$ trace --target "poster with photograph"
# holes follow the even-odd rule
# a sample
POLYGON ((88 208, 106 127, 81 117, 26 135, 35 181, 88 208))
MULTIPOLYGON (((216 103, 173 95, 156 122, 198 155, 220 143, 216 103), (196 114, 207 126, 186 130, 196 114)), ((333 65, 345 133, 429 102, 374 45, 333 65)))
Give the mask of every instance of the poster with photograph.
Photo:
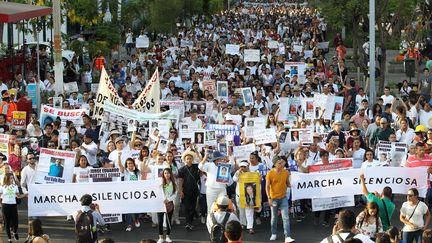
POLYGON ((191 139, 193 136, 193 131, 189 125, 188 123, 180 123, 179 126, 179 137, 182 138, 186 138, 191 139))
POLYGON ((172 126, 172 124, 170 120, 165 119, 163 120, 152 120, 149 122, 150 126, 151 135, 157 137, 158 133, 161 137, 165 138, 168 138, 169 134, 169 130, 172 126))
POLYGON ((254 103, 254 101, 252 91, 250 87, 246 88, 242 88, 242 94, 245 107, 246 106, 248 106, 254 103))
POLYGON ((244 131, 247 138, 253 138, 254 136, 254 130, 259 129, 265 129, 266 123, 266 122, 265 118, 261 117, 256 117, 258 118, 246 118, 245 121, 244 131))
POLYGON ((66 183, 72 183, 72 179, 73 171, 75 163, 76 153, 73 151, 56 150, 52 149, 40 148, 40 155, 35 177, 35 183, 38 184, 66 183))
POLYGON ((205 130, 199 129, 201 130, 196 130, 194 131, 194 135, 193 140, 196 145, 204 145, 205 143, 205 132, 206 134, 205 130))
POLYGON ((305 98, 303 99, 302 100, 302 108, 304 112, 304 119, 311 120, 313 120, 315 116, 315 112, 314 99, 312 98, 305 98))
MULTIPOLYGON (((304 62, 285 62, 285 63, 284 67, 286 71, 290 71, 289 75, 292 77, 295 75, 296 75, 300 78, 305 76, 305 73, 307 66, 304 62)), ((299 79, 300 81, 302 80, 300 79, 299 79)), ((305 82, 300 82, 303 83, 305 82)))
POLYGON ((62 148, 64 148, 68 146, 69 146, 70 143, 69 138, 69 134, 65 132, 60 132, 59 135, 59 144, 60 144, 62 148))
POLYGON ((78 92, 79 91, 77 82, 70 82, 68 83, 64 83, 64 89, 65 93, 69 94, 74 92, 78 92))
POLYGON ((231 165, 229 164, 223 164, 219 163, 217 172, 216 181, 222 183, 228 184, 229 182, 230 177, 231 165))
POLYGON ((9 153, 11 150, 11 148, 12 144, 10 143, 11 137, 11 135, 7 134, 0 134, 0 153, 2 153, 6 158, 3 159, 3 161, 9 161, 9 153))
POLYGON ((227 154, 228 152, 228 147, 227 143, 218 143, 218 151, 220 151, 222 153, 227 154))
MULTIPOLYGON (((202 101, 186 101, 185 104, 185 112, 189 113, 192 110, 196 110, 199 117, 211 116, 212 114, 213 108, 213 104, 212 102, 202 101)), ((185 117, 189 116, 189 114, 185 114, 185 117)))
POLYGON ((334 98, 334 120, 337 121, 342 119, 343 107, 343 103, 344 97, 336 96, 334 98))
POLYGON ((158 151, 164 154, 167 152, 168 148, 168 140, 164 139, 161 139, 158 147, 158 151))
POLYGON ((75 109, 71 110, 67 109, 59 109, 51 107, 47 105, 43 105, 41 108, 40 118, 39 120, 41 124, 41 128, 43 129, 47 123, 53 123, 56 119, 59 116, 62 122, 62 125, 66 126, 66 121, 70 121, 73 122, 76 127, 83 125, 83 121, 82 116, 87 113, 87 109, 75 109))
POLYGON ((138 125, 138 121, 133 119, 129 119, 128 122, 127 132, 132 132, 137 131, 138 125))
POLYGON ((63 97, 53 97, 53 107, 55 108, 62 109, 63 107, 63 97))
POLYGON ((289 141, 293 143, 297 142, 303 144, 311 144, 313 141, 313 134, 312 129, 308 128, 304 128, 306 129, 290 129, 288 135, 289 133, 289 141))
POLYGON ((180 112, 180 118, 181 120, 184 116, 185 110, 185 105, 183 100, 161 100, 160 103, 161 103, 160 106, 161 112, 167 111, 170 110, 179 110, 180 112))
POLYGON ((239 182, 240 188, 239 187, 240 195, 240 207, 243 208, 253 208, 260 207, 261 203, 261 176, 259 173, 251 172, 246 172, 241 174, 239 178, 239 182))
POLYGON ((205 132, 205 144, 209 146, 215 146, 217 144, 216 133, 215 131, 207 130, 205 132))
POLYGON ((91 83, 91 91, 93 94, 97 94, 99 87, 99 83, 91 83))
POLYGON ((220 102, 221 101, 223 100, 228 101, 228 82, 226 81, 217 81, 217 98, 220 102))
POLYGON ((26 128, 26 114, 28 114, 24 111, 13 111, 12 114, 12 128, 16 130, 25 130, 26 128))
POLYGON ((215 97, 217 96, 216 87, 216 81, 214 80, 204 80, 203 79, 202 84, 203 91, 208 90, 210 94, 212 94, 214 98, 215 97))

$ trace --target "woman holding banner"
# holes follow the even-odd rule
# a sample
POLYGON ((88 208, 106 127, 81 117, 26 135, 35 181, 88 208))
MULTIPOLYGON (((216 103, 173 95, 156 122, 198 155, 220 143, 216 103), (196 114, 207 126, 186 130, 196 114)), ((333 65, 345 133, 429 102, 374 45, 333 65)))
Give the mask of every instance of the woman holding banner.
MULTIPOLYGON (((121 153, 119 153, 117 163, 118 161, 118 166, 120 170, 120 171, 124 176, 124 181, 136 181, 141 180, 141 174, 139 170, 137 169, 135 165, 135 161, 131 158, 127 158, 124 167, 123 165, 120 161, 121 153)), ((140 227, 139 215, 137 214, 125 214, 125 217, 127 225, 126 232, 130 232, 132 229, 132 216, 134 216, 135 220, 135 227, 138 228, 140 227)))
MULTIPOLYGON (((176 185, 180 185, 179 184, 178 172, 181 167, 181 165, 177 163, 176 162, 174 159, 174 155, 171 151, 167 151, 165 155, 165 158, 167 163, 173 174, 176 184, 176 185)), ((180 205, 180 198, 178 193, 177 195, 174 202, 175 209, 174 212, 174 220, 175 224, 179 225, 180 223, 179 217, 180 205)))
POLYGON ((18 218, 17 203, 16 198, 23 198, 28 194, 20 194, 18 187, 14 182, 14 176, 11 172, 4 175, 2 187, 1 185, 0 189, 0 193, 2 201, 2 212, 6 230, 8 237, 8 242, 12 242, 11 230, 16 240, 19 240, 19 237, 17 233, 18 227, 18 218))
POLYGON ((89 171, 91 167, 88 162, 87 158, 85 155, 81 155, 78 159, 73 171, 73 175, 72 182, 75 183, 85 183, 89 182, 89 171))
MULTIPOLYGON (((246 225, 246 229, 248 230, 250 234, 254 234, 255 232, 253 228, 254 220, 254 214, 255 208, 253 207, 247 207, 250 205, 246 205, 248 206, 243 208, 240 205, 240 198, 242 195, 246 197, 248 195, 242 194, 240 192, 240 187, 239 178, 241 174, 249 171, 249 163, 245 160, 239 163, 240 168, 236 171, 236 172, 233 177, 233 181, 237 182, 236 189, 236 197, 237 207, 239 210, 239 215, 240 221, 242 225, 246 225)), ((248 204, 248 202, 245 203, 248 204)))

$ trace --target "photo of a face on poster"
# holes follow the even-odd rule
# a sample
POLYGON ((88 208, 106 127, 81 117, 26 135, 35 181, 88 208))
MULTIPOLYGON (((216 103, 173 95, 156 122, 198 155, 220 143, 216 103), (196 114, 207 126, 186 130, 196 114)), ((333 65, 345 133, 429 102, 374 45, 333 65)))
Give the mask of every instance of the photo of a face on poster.
POLYGON ((203 144, 205 143, 204 138, 204 132, 195 132, 194 135, 194 143, 197 144, 203 144))
POLYGON ((53 97, 53 107, 56 108, 60 108, 60 109, 64 107, 62 107, 63 105, 63 97, 53 97))
POLYGON ((221 81, 217 82, 217 95, 219 99, 226 99, 228 96, 228 85, 226 81, 221 81))
POLYGON ((218 167, 217 175, 216 180, 218 182, 224 183, 228 183, 229 181, 231 166, 230 164, 219 164, 218 167))
POLYGON ((49 173, 48 171, 48 176, 59 177, 63 177, 64 165, 64 159, 55 157, 52 157, 50 162, 49 173))
POLYGON ((292 142, 299 141, 300 141, 299 138, 299 132, 297 131, 290 131, 291 139, 292 142))
POLYGON ((242 93, 244 100, 245 105, 248 105, 253 103, 254 102, 252 92, 250 88, 243 88, 242 91, 242 93))
POLYGON ((246 205, 249 207, 255 207, 256 205, 256 183, 245 183, 244 187, 245 191, 245 193, 246 205))

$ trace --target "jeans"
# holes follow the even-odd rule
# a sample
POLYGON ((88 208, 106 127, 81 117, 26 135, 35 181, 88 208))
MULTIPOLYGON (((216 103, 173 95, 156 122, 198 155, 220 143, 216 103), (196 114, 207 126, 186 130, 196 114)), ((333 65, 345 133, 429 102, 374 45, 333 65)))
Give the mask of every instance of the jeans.
POLYGON ((207 215, 207 207, 206 194, 200 194, 199 197, 199 202, 200 216, 202 217, 206 217, 207 215))
POLYGON ((9 240, 10 239, 12 238, 11 234, 11 230, 12 228, 12 232, 16 234, 17 233, 18 225, 18 217, 17 204, 2 204, 2 209, 3 217, 5 225, 6 231, 9 240))
POLYGON ((133 217, 136 221, 139 217, 139 214, 125 214, 125 220, 128 226, 133 224, 133 217))
POLYGON ((278 211, 280 208, 282 217, 283 223, 284 233, 285 237, 289 237, 291 236, 290 227, 289 217, 288 200, 285 196, 284 198, 278 199, 274 199, 272 200, 271 211, 271 233, 273 234, 277 234, 278 211))
POLYGON ((403 231, 403 241, 404 239, 406 243, 413 243, 415 238, 416 242, 417 243, 421 243, 422 241, 422 235, 423 231, 421 230, 416 230, 418 231, 408 232, 403 231))
POLYGON ((163 235, 163 227, 164 221, 163 223, 164 218, 166 219, 166 226, 167 232, 166 230, 166 235, 170 235, 171 231, 171 221, 173 214, 173 212, 167 213, 162 213, 157 213, 158 223, 158 227, 159 235, 163 235), (165 216, 165 214, 167 215, 167 217, 163 217, 165 216))

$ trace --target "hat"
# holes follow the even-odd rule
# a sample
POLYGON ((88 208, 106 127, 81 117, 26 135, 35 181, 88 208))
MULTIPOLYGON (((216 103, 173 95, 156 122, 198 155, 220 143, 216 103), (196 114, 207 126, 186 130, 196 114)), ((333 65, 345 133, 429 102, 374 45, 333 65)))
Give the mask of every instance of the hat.
POLYGON ((116 135, 120 135, 119 131, 115 129, 111 131, 109 136, 116 135))
POLYGON ((246 160, 242 160, 244 161, 241 161, 239 165, 240 167, 244 166, 245 167, 249 166, 249 164, 246 160))
POLYGON ((209 160, 213 162, 219 159, 221 159, 227 157, 226 154, 222 153, 218 151, 214 151, 216 152, 213 152, 213 155, 211 159, 209 160))
POLYGON ((380 123, 386 123, 389 121, 385 118, 381 118, 380 121, 380 123))
POLYGON ((123 142, 125 140, 121 137, 117 137, 115 140, 115 144, 116 144, 121 141, 123 142))
POLYGON ((183 153, 181 158, 184 162, 186 157, 187 156, 192 156, 193 160, 197 159, 196 158, 196 153, 189 149, 186 149, 184 153, 183 153))
POLYGON ((334 122, 334 125, 342 125, 342 122, 339 120, 338 120, 334 122))
POLYGON ((335 153, 339 151, 343 152, 344 154, 344 149, 340 148, 337 148, 335 151, 335 153))
POLYGON ((365 110, 365 107, 361 106, 359 106, 358 111, 361 110, 365 110))
POLYGON ((427 128, 423 125, 418 125, 417 127, 416 125, 415 133, 427 132, 427 128))
POLYGON ((351 128, 349 131, 350 135, 352 132, 358 131, 356 132, 360 132, 360 129, 356 128, 351 128))
POLYGON ((102 157, 101 159, 101 163, 111 163, 112 161, 107 157, 102 157))
POLYGON ((229 204, 229 200, 228 196, 224 194, 220 194, 216 200, 216 204, 219 206, 228 206, 229 204))
POLYGON ((300 91, 301 90, 299 86, 297 86, 297 85, 293 87, 293 91, 300 91))
POLYGON ((228 112, 225 116, 225 120, 228 121, 232 120, 230 121, 232 121, 233 119, 232 115, 229 113, 228 112))
POLYGON ((318 133, 314 133, 313 136, 313 137, 317 137, 320 138, 322 136, 318 133))

